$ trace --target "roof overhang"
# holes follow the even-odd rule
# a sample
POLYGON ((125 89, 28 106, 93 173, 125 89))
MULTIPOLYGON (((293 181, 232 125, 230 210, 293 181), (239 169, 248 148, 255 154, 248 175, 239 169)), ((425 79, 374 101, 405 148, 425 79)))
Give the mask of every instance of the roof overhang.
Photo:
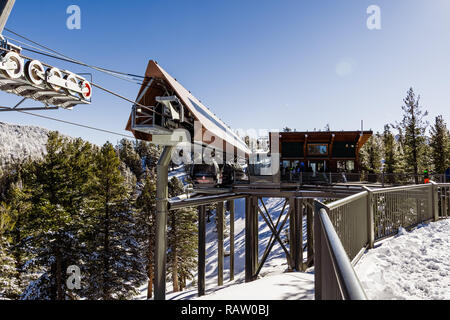
MULTIPOLYGON (((245 142, 213 113, 198 99, 194 96, 169 74, 154 61, 150 59, 145 75, 146 77, 141 87, 137 96, 136 102, 145 106, 150 106, 154 101, 156 96, 162 95, 161 89, 154 85, 154 79, 162 81, 173 90, 178 98, 194 117, 199 124, 199 130, 196 130, 191 142, 204 145, 213 145, 217 149, 221 149, 225 152, 241 153, 248 155, 250 151, 245 142)), ((137 139, 149 141, 156 144, 167 144, 168 137, 160 137, 151 134, 133 130, 131 123, 132 119, 131 114, 125 130, 131 131, 137 139)))

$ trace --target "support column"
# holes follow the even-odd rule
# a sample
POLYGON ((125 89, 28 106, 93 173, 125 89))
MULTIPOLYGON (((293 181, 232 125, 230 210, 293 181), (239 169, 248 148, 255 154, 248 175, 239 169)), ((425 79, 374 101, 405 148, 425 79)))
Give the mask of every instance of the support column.
POLYGON ((306 268, 311 267, 314 263, 314 235, 313 218, 314 220, 313 214, 313 210, 314 200, 310 199, 306 201, 308 201, 308 205, 306 206, 307 224, 307 263, 306 268))
POLYGON ((258 218, 255 206, 256 197, 246 197, 246 201, 245 224, 245 281, 248 282, 255 280, 255 276, 257 268, 258 260, 258 252, 257 248, 258 244, 258 218))
POLYGON ((218 245, 218 285, 221 286, 223 285, 223 281, 224 259, 224 202, 218 202, 217 204, 216 215, 217 223, 218 245))
POLYGON ((172 146, 165 146, 157 165, 157 179, 156 202, 156 224, 155 237, 156 235, 155 244, 155 300, 166 300, 166 269, 167 247, 167 235, 166 231, 168 212, 168 166, 170 162, 173 148, 172 146))
POLYGON ((297 272, 298 271, 303 271, 303 222, 304 208, 303 203, 304 199, 298 198, 296 200, 296 235, 297 255, 295 263, 297 272))
POLYGON ((206 243, 206 207, 203 205, 198 207, 198 296, 201 296, 205 294, 205 285, 206 263, 206 251, 205 247, 206 243))
POLYGON ((253 235, 253 280, 256 280, 257 277, 256 272, 258 268, 259 258, 258 260, 259 252, 258 248, 259 240, 259 222, 258 224, 259 213, 257 208, 258 204, 258 198, 256 197, 252 197, 252 207, 253 219, 252 223, 254 228, 253 235))
POLYGON ((297 271, 301 271, 303 268, 303 241, 302 237, 303 221, 303 199, 299 198, 290 198, 290 206, 292 206, 292 210, 290 212, 290 249, 291 255, 293 262, 293 268, 297 271))
MULTIPOLYGON (((296 238, 295 231, 295 227, 296 221, 295 223, 296 213, 295 215, 296 209, 296 203, 295 198, 289 198, 289 209, 290 207, 289 216, 289 249, 292 261, 293 266, 289 266, 289 269, 296 269, 296 248, 295 244, 296 238)), ((288 271, 292 271, 294 270, 290 270, 288 271)))
POLYGON ((230 220, 230 281, 234 281, 234 255, 235 251, 234 240, 234 236, 235 216, 235 204, 234 200, 230 200, 229 202, 230 220))

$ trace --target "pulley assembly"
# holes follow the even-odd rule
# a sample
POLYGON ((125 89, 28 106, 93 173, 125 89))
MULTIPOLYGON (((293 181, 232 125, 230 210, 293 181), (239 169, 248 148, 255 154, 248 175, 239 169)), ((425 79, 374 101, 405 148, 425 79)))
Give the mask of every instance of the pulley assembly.
POLYGON ((67 70, 62 70, 33 59, 26 57, 21 54, 21 48, 0 38, 0 90, 19 95, 24 97, 42 102, 46 105, 51 105, 64 108, 69 109, 78 104, 89 104, 92 94, 92 88, 91 83, 84 78, 74 73, 67 70))

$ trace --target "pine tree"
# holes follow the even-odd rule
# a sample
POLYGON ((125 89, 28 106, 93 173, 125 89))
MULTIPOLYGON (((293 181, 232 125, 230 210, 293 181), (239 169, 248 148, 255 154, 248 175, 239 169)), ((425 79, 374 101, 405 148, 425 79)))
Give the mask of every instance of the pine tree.
POLYGON ((91 253, 86 269, 85 286, 84 294, 90 299, 101 299, 105 300, 130 298, 137 293, 137 288, 144 279, 142 271, 144 267, 139 251, 138 235, 135 228, 136 220, 136 213, 131 205, 131 197, 119 168, 120 160, 113 147, 110 143, 106 143, 96 157, 96 168, 91 187, 93 194, 90 200, 90 217, 92 221, 89 239, 91 239, 87 245, 91 253))
POLYGON ((28 240, 30 239, 32 225, 29 218, 32 205, 30 201, 31 195, 31 191, 23 186, 22 178, 21 176, 23 172, 19 171, 18 181, 12 185, 7 197, 10 208, 12 222, 12 226, 8 233, 11 240, 10 252, 14 260, 15 268, 15 272, 14 276, 16 284, 16 290, 10 293, 11 298, 18 299, 21 293, 31 281, 36 279, 35 269, 27 263, 34 257, 33 249, 28 240))
MULTIPOLYGON (((191 270, 196 266, 197 250, 197 224, 196 226, 197 213, 195 209, 191 208, 185 208, 177 210, 173 210, 169 212, 168 223, 168 245, 169 249, 168 260, 168 270, 171 275, 171 279, 173 284, 173 290, 176 292, 184 288, 187 280, 192 278, 191 270)), ((180 180, 175 177, 169 181, 169 196, 172 197, 178 196, 183 193, 183 186, 180 180)))
POLYGON ((386 175, 385 180, 386 182, 391 184, 400 182, 402 180, 396 175, 403 172, 403 166, 401 147, 399 143, 397 142, 395 137, 391 131, 391 125, 385 125, 384 130, 382 137, 382 153, 384 160, 384 164, 383 171, 386 175))
POLYGON ((448 130, 444 121, 443 117, 440 115, 435 118, 435 123, 431 130, 431 137, 430 142, 432 162, 434 167, 434 171, 439 174, 443 174, 450 165, 450 134, 448 130))
POLYGON ((146 268, 148 280, 147 295, 147 299, 152 298, 153 283, 154 277, 154 261, 155 239, 156 211, 156 186, 155 177, 148 171, 144 186, 139 196, 136 201, 136 205, 138 210, 138 218, 137 225, 141 227, 140 236, 141 234, 140 240, 142 244, 142 251, 146 253, 146 268))
POLYGON ((137 152, 136 152, 133 144, 134 143, 127 139, 122 139, 117 146, 118 153, 120 158, 129 168, 134 174, 139 181, 144 171, 141 159, 137 152))
POLYGON ((177 225, 177 242, 178 246, 177 251, 178 265, 177 269, 178 277, 179 289, 182 290, 186 287, 186 281, 192 279, 193 275, 192 271, 195 270, 197 263, 197 254, 198 230, 197 221, 198 217, 197 212, 194 208, 184 208, 179 210, 173 223, 177 225))
POLYGON ((10 229, 12 224, 10 214, 10 207, 4 203, 0 203, 0 300, 6 298, 13 299, 17 290, 16 275, 14 259, 9 252, 10 246, 10 242, 7 237, 6 232, 10 229))
POLYGON ((380 172, 381 164, 382 153, 380 140, 380 136, 378 133, 375 135, 370 137, 366 144, 363 147, 360 152, 360 156, 361 166, 364 171, 368 173, 369 177, 369 181, 372 181, 374 179, 374 175, 380 172))
POLYGON ((428 115, 428 112, 422 110, 422 106, 420 104, 420 96, 417 97, 412 87, 408 91, 402 107, 403 113, 403 120, 395 125, 399 132, 404 152, 405 162, 408 170, 414 174, 416 185, 419 181, 418 172, 426 168, 426 145, 425 132, 428 125, 424 118, 428 115))
POLYGON ((162 151, 161 147, 157 146, 146 141, 138 140, 135 143, 135 150, 141 159, 146 169, 147 169, 154 172, 154 168, 156 168, 157 163, 160 157, 160 155, 162 151))
POLYGON ((53 299, 57 300, 78 299, 78 292, 69 292, 66 286, 66 270, 69 265, 82 265, 82 253, 85 248, 82 242, 82 232, 86 226, 86 203, 85 199, 88 194, 87 185, 91 179, 92 157, 92 146, 80 139, 74 140, 63 138, 56 132, 50 132, 47 144, 47 154, 42 161, 37 162, 28 183, 32 193, 31 197, 32 207, 29 219, 31 227, 30 244, 35 254, 35 258, 27 265, 41 269, 42 275, 37 281, 32 283, 23 295, 23 299, 53 299))
POLYGON ((384 173, 389 174, 393 174, 395 171, 396 158, 395 145, 395 139, 393 135, 390 130, 390 126, 389 125, 385 125, 383 134, 382 139, 383 137, 383 146, 384 168, 384 173))

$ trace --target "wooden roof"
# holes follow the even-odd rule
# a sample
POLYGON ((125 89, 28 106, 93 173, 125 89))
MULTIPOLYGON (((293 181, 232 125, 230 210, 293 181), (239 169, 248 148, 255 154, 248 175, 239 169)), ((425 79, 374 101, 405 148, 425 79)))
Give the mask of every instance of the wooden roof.
POLYGON ((367 141, 374 133, 371 131, 316 131, 314 132, 280 132, 280 142, 303 142, 307 141, 313 143, 315 142, 320 143, 325 143, 333 141, 352 142, 359 142, 360 146, 364 145, 367 141))
MULTIPOLYGON (((157 86, 147 86, 151 78, 158 79, 164 81, 176 94, 179 99, 182 103, 202 125, 202 137, 193 137, 195 142, 200 142, 203 144, 210 144, 214 141, 214 137, 220 138, 223 142, 222 148, 225 151, 238 149, 246 155, 251 153, 244 141, 240 138, 224 123, 185 88, 174 78, 170 75, 154 61, 150 60, 145 74, 146 78, 139 91, 136 102, 146 106, 151 106, 156 96, 162 95, 157 86)), ((149 141, 152 141, 152 135, 132 130, 131 125, 131 114, 125 130, 132 131, 136 138, 149 141)))

